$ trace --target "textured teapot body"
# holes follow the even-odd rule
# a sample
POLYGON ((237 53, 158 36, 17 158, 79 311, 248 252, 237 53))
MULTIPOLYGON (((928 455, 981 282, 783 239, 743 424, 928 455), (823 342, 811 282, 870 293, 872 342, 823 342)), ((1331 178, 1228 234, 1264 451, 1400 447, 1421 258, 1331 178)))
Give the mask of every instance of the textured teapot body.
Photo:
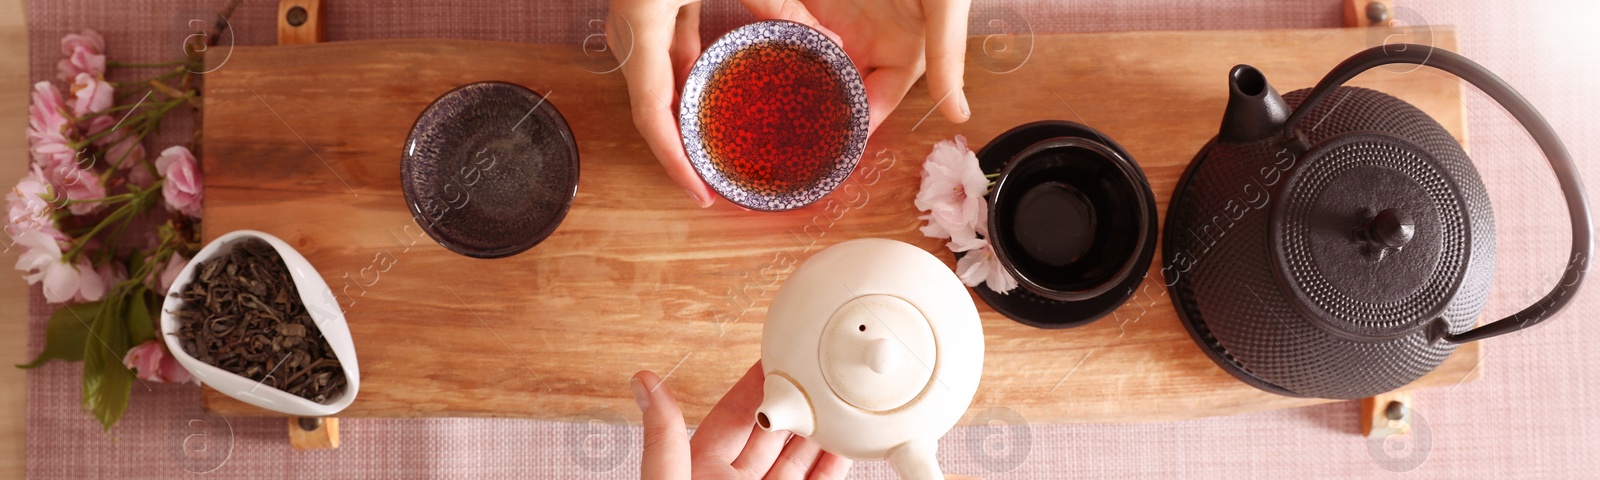
POLYGON ((976 308, 964 286, 942 261, 915 246, 891 240, 865 239, 848 241, 819 252, 794 271, 773 299, 763 331, 762 352, 765 397, 756 419, 761 429, 790 431, 810 439, 828 452, 857 459, 887 459, 904 478, 938 478, 940 471, 934 457, 937 440, 963 416, 977 388, 983 361, 983 335, 976 308))
POLYGON ((1224 370, 1255 387, 1280 394, 1341 399, 1367 397, 1403 386, 1433 370, 1460 344, 1518 331, 1546 321, 1572 301, 1584 280, 1592 250, 1592 225, 1582 179, 1559 137, 1527 100, 1489 70, 1455 53, 1425 45, 1385 45, 1361 51, 1332 69, 1314 88, 1280 97, 1258 70, 1242 64, 1230 71, 1228 104, 1218 136, 1199 153, 1175 188, 1164 234, 1164 274, 1181 320, 1202 349, 1224 370), (1364 71, 1395 63, 1427 66, 1460 77, 1499 104, 1527 130, 1551 166, 1566 202, 1572 237, 1570 259, 1557 284, 1542 298, 1511 316, 1474 327, 1486 302, 1495 260, 1494 220, 1485 187, 1464 150, 1438 123, 1408 103, 1376 91, 1341 86, 1364 71))
POLYGON ((1259 119, 1297 108, 1309 90, 1293 91, 1280 99, 1265 85, 1260 112, 1238 111, 1252 107, 1231 105, 1223 132, 1195 158, 1174 196, 1165 233, 1165 273, 1179 311, 1194 336, 1224 369, 1258 388, 1286 395, 1346 399, 1367 397, 1404 386, 1439 366, 1458 346, 1444 337, 1471 329, 1485 307, 1495 262, 1494 220, 1486 189, 1466 153, 1441 125, 1410 104, 1381 92, 1341 86, 1330 94, 1339 102, 1322 102, 1305 114, 1308 121, 1289 136, 1269 128, 1252 130, 1248 117, 1259 119), (1382 149, 1382 145, 1355 145, 1351 154, 1340 156, 1336 142, 1359 143, 1365 138, 1417 146, 1418 159, 1399 154, 1388 168, 1432 169, 1427 173, 1453 185, 1459 209, 1416 208, 1413 214, 1443 217, 1466 229, 1455 238, 1434 231, 1414 232, 1417 243, 1391 249, 1370 246, 1362 237, 1362 225, 1390 206, 1380 191, 1369 198, 1351 198, 1348 219, 1320 219, 1316 226, 1339 231, 1320 234, 1349 241, 1312 242, 1292 259, 1294 244, 1272 229, 1295 192, 1288 185, 1301 169, 1320 169, 1298 183, 1338 181, 1338 165, 1311 165, 1307 162, 1363 162, 1359 148, 1382 149), (1346 294, 1366 287, 1360 280, 1381 271, 1417 274, 1415 291, 1346 294), (1429 248, 1439 252, 1437 260, 1408 258, 1406 248, 1429 248), (1429 295, 1448 299, 1442 306, 1429 307, 1406 299, 1429 295), (1347 249, 1352 262, 1331 262, 1325 249, 1347 249), (1328 270, 1345 280, 1323 280, 1321 275, 1295 276, 1296 268, 1309 272, 1328 270), (1383 297, 1383 302, 1363 302, 1355 298, 1383 297), (1413 262, 1385 267, 1382 262, 1413 262), (1429 282, 1428 275, 1446 275, 1429 282))

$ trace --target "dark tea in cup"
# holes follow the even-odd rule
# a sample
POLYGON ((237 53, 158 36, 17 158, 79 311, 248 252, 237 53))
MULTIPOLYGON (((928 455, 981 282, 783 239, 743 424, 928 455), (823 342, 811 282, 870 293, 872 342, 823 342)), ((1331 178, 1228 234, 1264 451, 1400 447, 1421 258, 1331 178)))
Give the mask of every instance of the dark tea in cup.
POLYGON ((768 211, 786 210, 807 205, 828 194, 852 172, 864 149, 867 121, 866 98, 858 73, 846 54, 819 32, 798 23, 770 20, 749 25, 725 35, 702 55, 689 74, 680 106, 680 126, 691 163, 714 192, 745 208, 768 211))

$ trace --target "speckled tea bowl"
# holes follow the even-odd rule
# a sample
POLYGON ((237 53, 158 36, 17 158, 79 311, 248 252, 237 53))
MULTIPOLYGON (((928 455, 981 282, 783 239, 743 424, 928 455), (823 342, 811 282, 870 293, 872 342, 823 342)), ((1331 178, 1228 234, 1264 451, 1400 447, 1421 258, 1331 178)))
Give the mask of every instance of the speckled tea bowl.
POLYGON ((576 195, 579 172, 578 148, 567 122, 546 97, 522 86, 505 82, 480 82, 461 86, 440 96, 419 115, 402 151, 401 184, 407 205, 418 225, 442 246, 454 252, 474 258, 501 258, 528 250, 552 234, 565 217, 576 195))
POLYGON ((845 52, 820 32, 802 24, 775 20, 752 23, 734 30, 719 38, 698 58, 686 78, 679 107, 679 124, 686 153, 693 168, 714 192, 738 206, 757 211, 783 211, 807 206, 832 192, 854 171, 866 146, 870 113, 860 73, 845 52))

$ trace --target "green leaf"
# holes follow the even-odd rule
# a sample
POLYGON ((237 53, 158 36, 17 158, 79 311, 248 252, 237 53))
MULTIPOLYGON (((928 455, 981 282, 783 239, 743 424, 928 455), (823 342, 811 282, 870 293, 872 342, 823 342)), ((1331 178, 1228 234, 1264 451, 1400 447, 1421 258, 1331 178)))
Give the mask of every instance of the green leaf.
POLYGON ((130 289, 130 303, 126 318, 129 335, 128 336, 130 346, 136 346, 155 338, 154 326, 152 322, 152 313, 147 304, 147 290, 140 284, 130 289))
POLYGON ((16 366, 19 368, 32 369, 41 366, 52 360, 81 361, 89 338, 88 334, 90 323, 100 312, 102 302, 68 305, 57 310, 52 316, 47 326, 45 346, 38 356, 30 363, 16 366))
MULTIPOLYGON (((142 270, 147 259, 144 252, 138 249, 133 249, 129 254, 127 267, 127 271, 130 275, 135 276, 142 270)), ((130 183, 129 186, 133 188, 138 188, 130 183)))
POLYGON ((120 418, 126 409, 134 377, 133 372, 121 362, 130 347, 128 325, 125 319, 127 304, 123 302, 124 298, 111 297, 92 322, 92 335, 84 354, 83 393, 83 406, 101 422, 103 429, 108 431, 120 418))

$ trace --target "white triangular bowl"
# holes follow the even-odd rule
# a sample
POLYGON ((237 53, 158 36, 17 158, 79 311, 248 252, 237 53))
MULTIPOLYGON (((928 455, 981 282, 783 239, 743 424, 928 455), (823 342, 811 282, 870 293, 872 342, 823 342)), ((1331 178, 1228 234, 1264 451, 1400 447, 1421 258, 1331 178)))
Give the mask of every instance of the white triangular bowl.
POLYGON ((173 283, 162 305, 160 331, 169 351, 199 382, 235 399, 258 407, 293 416, 313 417, 330 416, 343 410, 353 402, 359 389, 360 381, 358 362, 349 329, 335 296, 315 268, 295 249, 275 236, 259 231, 239 230, 222 235, 208 244, 191 259, 173 283), (190 356, 183 350, 176 335, 180 320, 175 314, 184 302, 177 296, 193 279, 195 269, 204 262, 227 253, 235 243, 252 238, 261 239, 273 247, 285 263, 307 310, 343 368, 347 383, 343 393, 325 403, 317 403, 211 365, 190 356))

